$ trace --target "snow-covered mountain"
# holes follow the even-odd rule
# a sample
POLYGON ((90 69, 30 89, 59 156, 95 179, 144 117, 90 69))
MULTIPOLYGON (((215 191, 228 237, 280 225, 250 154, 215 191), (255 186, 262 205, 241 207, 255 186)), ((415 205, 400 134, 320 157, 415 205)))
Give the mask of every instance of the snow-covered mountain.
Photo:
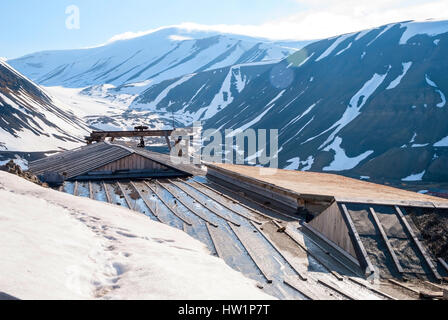
POLYGON ((203 120, 206 128, 233 129, 252 127, 279 129, 280 164, 283 168, 318 171, 341 172, 363 178, 381 178, 409 181, 446 181, 448 177, 448 107, 445 102, 448 91, 448 21, 427 21, 390 24, 382 27, 323 40, 311 44, 282 61, 274 64, 236 66, 184 76, 152 86, 135 99, 132 105, 132 109, 175 112, 177 118, 184 117, 186 123, 196 120, 203 120))
POLYGON ((83 121, 72 113, 60 108, 50 96, 40 87, 15 70, 5 62, 0 60, 0 150, 19 151, 44 151, 73 148, 77 146, 83 141, 83 137, 88 133, 88 129, 83 121))
POLYGON ((28 76, 32 80, 46 86, 61 86, 75 88, 107 84, 118 86, 131 83, 141 83, 146 84, 155 83, 187 74, 199 72, 242 63, 254 62, 283 59, 305 44, 300 42, 280 44, 262 39, 253 38, 242 36, 203 31, 194 31, 173 27, 159 29, 146 35, 130 39, 115 41, 99 47, 77 50, 48 51, 31 54, 18 59, 8 61, 12 66, 28 76))
POLYGON ((233 129, 252 127, 256 128, 279 129, 280 167, 292 169, 337 172, 367 179, 382 178, 401 181, 446 181, 448 177, 448 107, 446 103, 448 61, 448 20, 395 23, 372 29, 313 42, 280 61, 274 61, 294 50, 284 52, 284 43, 252 43, 245 37, 211 34, 166 28, 139 38, 115 42, 102 47, 84 50, 40 53, 11 61, 22 72, 44 84, 70 87, 89 86, 81 91, 84 96, 107 101, 129 109, 118 114, 98 114, 89 116, 89 122, 101 128, 122 127, 147 120, 159 126, 171 123, 173 111, 177 124, 186 126, 195 120, 201 120, 206 128, 233 129))

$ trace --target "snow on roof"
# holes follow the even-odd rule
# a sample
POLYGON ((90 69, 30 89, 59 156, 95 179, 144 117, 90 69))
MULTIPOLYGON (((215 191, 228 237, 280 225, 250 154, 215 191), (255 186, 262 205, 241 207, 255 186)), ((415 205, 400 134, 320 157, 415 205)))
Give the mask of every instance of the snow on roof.
POLYGON ((153 221, 144 216, 126 209, 40 187, 13 175, 0 172, 0 200, 2 204, 0 230, 2 237, 0 272, 0 290, 19 299, 272 299, 257 288, 255 283, 229 267, 221 260, 210 255, 205 246, 181 231, 153 221))

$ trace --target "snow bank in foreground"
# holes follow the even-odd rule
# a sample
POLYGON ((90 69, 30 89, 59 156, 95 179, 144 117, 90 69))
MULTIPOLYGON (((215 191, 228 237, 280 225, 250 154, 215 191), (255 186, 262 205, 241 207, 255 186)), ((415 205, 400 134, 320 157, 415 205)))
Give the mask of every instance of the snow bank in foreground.
POLYGON ((0 250, 0 291, 21 299, 225 299, 267 299, 272 298, 256 288, 255 283, 229 267, 221 260, 210 255, 205 246, 181 231, 153 221, 133 211, 84 198, 80 198, 40 187, 10 174, 0 172, 0 232, 2 239, 0 250))

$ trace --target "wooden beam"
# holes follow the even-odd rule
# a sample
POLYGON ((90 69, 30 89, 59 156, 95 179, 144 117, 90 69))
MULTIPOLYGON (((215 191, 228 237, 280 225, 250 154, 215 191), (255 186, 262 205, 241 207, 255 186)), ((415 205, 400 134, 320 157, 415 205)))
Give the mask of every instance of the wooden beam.
POLYGON ((236 227, 229 223, 228 224, 229 226, 242 245, 245 249, 248 254, 260 271, 265 278, 268 283, 272 283, 272 277, 265 271, 263 266, 263 262, 255 251, 244 242, 246 242, 243 238, 242 234, 240 234, 236 227))
POLYGON ((421 292, 411 287, 397 281, 393 279, 388 279, 389 282, 393 284, 409 291, 413 293, 414 294, 419 295, 420 293, 421 292))
POLYGON ((342 213, 347 225, 349 232, 351 238, 358 256, 361 260, 361 262, 364 266, 366 275, 374 274, 375 271, 371 262, 368 256, 364 246, 358 233, 349 213, 345 204, 341 204, 342 209, 342 213))
POLYGON ((223 215, 215 208, 209 205, 199 197, 190 192, 188 189, 181 185, 173 181, 169 180, 168 181, 180 189, 193 199, 199 204, 217 216, 226 221, 231 223, 236 226, 241 226, 241 224, 223 215))
POLYGON ((103 181, 102 180, 102 184, 106 197, 106 198, 108 202, 108 203, 112 203, 112 202, 107 186, 105 182, 103 181))
MULTIPOLYGON (((323 261, 315 254, 310 250, 306 247, 306 245, 293 236, 286 228, 283 232, 286 235, 295 243, 306 253, 312 257, 314 259, 339 281, 343 281, 343 277, 333 270, 323 261)), ((281 227, 277 222, 273 221, 273 222, 276 226, 281 227)))
POLYGON ((446 271, 447 273, 448 271, 448 264, 443 258, 439 257, 438 260, 446 271))
POLYGON ((216 197, 208 194, 196 187, 191 183, 182 181, 176 180, 177 182, 186 184, 202 194, 210 198, 224 207, 236 214, 246 219, 254 222, 260 225, 262 224, 262 222, 252 217, 247 216, 239 212, 223 201, 216 197))
POLYGON ((371 206, 369 209, 371 214, 378 229, 385 243, 389 253, 391 256, 397 270, 402 275, 404 271, 396 255, 384 229, 375 211, 371 206))
POLYGON ((294 280, 287 278, 286 278, 283 280, 284 284, 285 284, 293 289, 306 298, 310 300, 320 300, 317 296, 313 294, 304 288, 300 288, 298 284, 294 280))
MULTIPOLYGON (((261 216, 270 220, 273 220, 273 217, 263 213, 258 210, 254 209, 243 203, 234 199, 223 193, 218 191, 219 190, 214 189, 207 185, 197 181, 195 181, 195 183, 210 190, 234 203, 236 203, 244 208, 245 208, 250 211, 261 216)), ((218 186, 222 188, 228 190, 233 193, 235 193, 235 192, 223 186, 220 185, 218 186)), ((277 213, 274 209, 269 210, 277 213)), ((277 221, 281 222, 283 221, 279 220, 277 221)), ((241 197, 245 198, 242 196, 241 196, 241 197)))
POLYGON ((207 223, 208 223, 214 227, 218 228, 218 225, 214 223, 205 217, 201 214, 192 206, 182 199, 177 192, 170 187, 166 186, 163 185, 163 184, 156 180, 156 183, 163 188, 169 192, 173 197, 194 214, 202 220, 207 223))
POLYGON ((169 203, 165 201, 159 192, 154 188, 146 181, 144 181, 144 183, 160 200, 172 213, 175 216, 185 223, 186 225, 191 226, 194 224, 188 220, 177 213, 174 209, 169 203))
POLYGON ((417 238, 414 233, 410 225, 406 219, 400 208, 397 206, 395 206, 395 210, 401 222, 402 222, 415 245, 416 245, 418 249, 423 256, 426 263, 428 265, 432 272, 435 278, 441 282, 442 278, 438 272, 436 268, 430 258, 423 246, 417 238))
POLYGON ((94 199, 94 194, 91 181, 88 182, 89 188, 89 195, 90 199, 94 199))
POLYGON ((332 284, 323 279, 318 279, 318 283, 319 283, 332 290, 346 298, 350 300, 358 300, 357 298, 344 291, 335 285, 332 284))
POLYGON ((261 228, 251 221, 251 223, 256 229, 266 240, 274 249, 290 266, 297 274, 302 281, 307 281, 308 277, 302 271, 298 270, 298 269, 292 261, 283 254, 283 253, 277 246, 265 233, 261 228))
POLYGON ((354 278, 350 277, 348 277, 348 280, 359 285, 360 286, 365 288, 377 294, 390 300, 399 300, 385 293, 370 286, 354 278))
POLYGON ((225 257, 224 256, 222 249, 218 244, 218 242, 214 234, 214 230, 211 228, 209 223, 206 223, 206 227, 208 231, 210 238, 214 247, 218 257, 221 258, 225 257))
POLYGON ((142 199, 146 206, 154 217, 159 221, 159 222, 164 223, 160 218, 157 213, 153 210, 148 200, 137 187, 134 182, 131 181, 130 183, 131 185, 139 195, 141 199, 142 199))
MULTIPOLYGON (((222 185, 214 182, 211 182, 214 184, 219 186, 219 187, 231 192, 232 193, 237 194, 244 199, 245 199, 256 204, 261 207, 267 210, 277 214, 294 221, 299 221, 298 217, 295 217, 286 213, 284 213, 276 209, 267 206, 262 203, 256 201, 244 195, 242 195, 233 190, 222 185)), ((258 210, 253 209, 246 205, 241 203, 243 206, 255 212, 259 212, 259 214, 266 217, 267 218, 273 219, 273 217, 271 217, 258 211, 258 210)), ((211 189, 211 188, 207 186, 204 184, 197 182, 197 183, 202 185, 211 189)))
POLYGON ((133 205, 132 207, 131 199, 129 199, 129 198, 126 192, 125 193, 125 189, 121 184, 121 183, 117 181, 118 182, 116 182, 119 188, 119 189, 122 193, 124 198, 125 198, 125 202, 126 202, 129 208, 129 209, 134 210, 133 205))
POLYGON ((75 181, 74 185, 74 189, 73 194, 74 196, 78 196, 78 181, 75 181))

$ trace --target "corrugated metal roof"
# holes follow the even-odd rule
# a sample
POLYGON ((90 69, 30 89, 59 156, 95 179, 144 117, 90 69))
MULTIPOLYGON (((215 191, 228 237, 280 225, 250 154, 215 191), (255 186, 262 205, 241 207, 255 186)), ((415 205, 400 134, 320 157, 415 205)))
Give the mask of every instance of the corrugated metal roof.
POLYGON ((55 172, 65 176, 67 180, 82 175, 133 154, 137 154, 170 168, 179 171, 192 175, 203 174, 201 170, 192 165, 174 164, 171 160, 169 155, 157 153, 134 147, 121 143, 116 143, 102 142, 89 145, 55 155, 32 162, 29 165, 30 171, 37 175, 43 174, 47 172, 55 172))
POLYGON ((66 174, 66 180, 94 170, 115 161, 119 160, 132 154, 130 150, 125 149, 118 146, 106 143, 97 143, 69 151, 68 151, 33 162, 29 164, 30 171, 37 175, 43 174, 47 172, 56 172, 62 175, 66 174))

